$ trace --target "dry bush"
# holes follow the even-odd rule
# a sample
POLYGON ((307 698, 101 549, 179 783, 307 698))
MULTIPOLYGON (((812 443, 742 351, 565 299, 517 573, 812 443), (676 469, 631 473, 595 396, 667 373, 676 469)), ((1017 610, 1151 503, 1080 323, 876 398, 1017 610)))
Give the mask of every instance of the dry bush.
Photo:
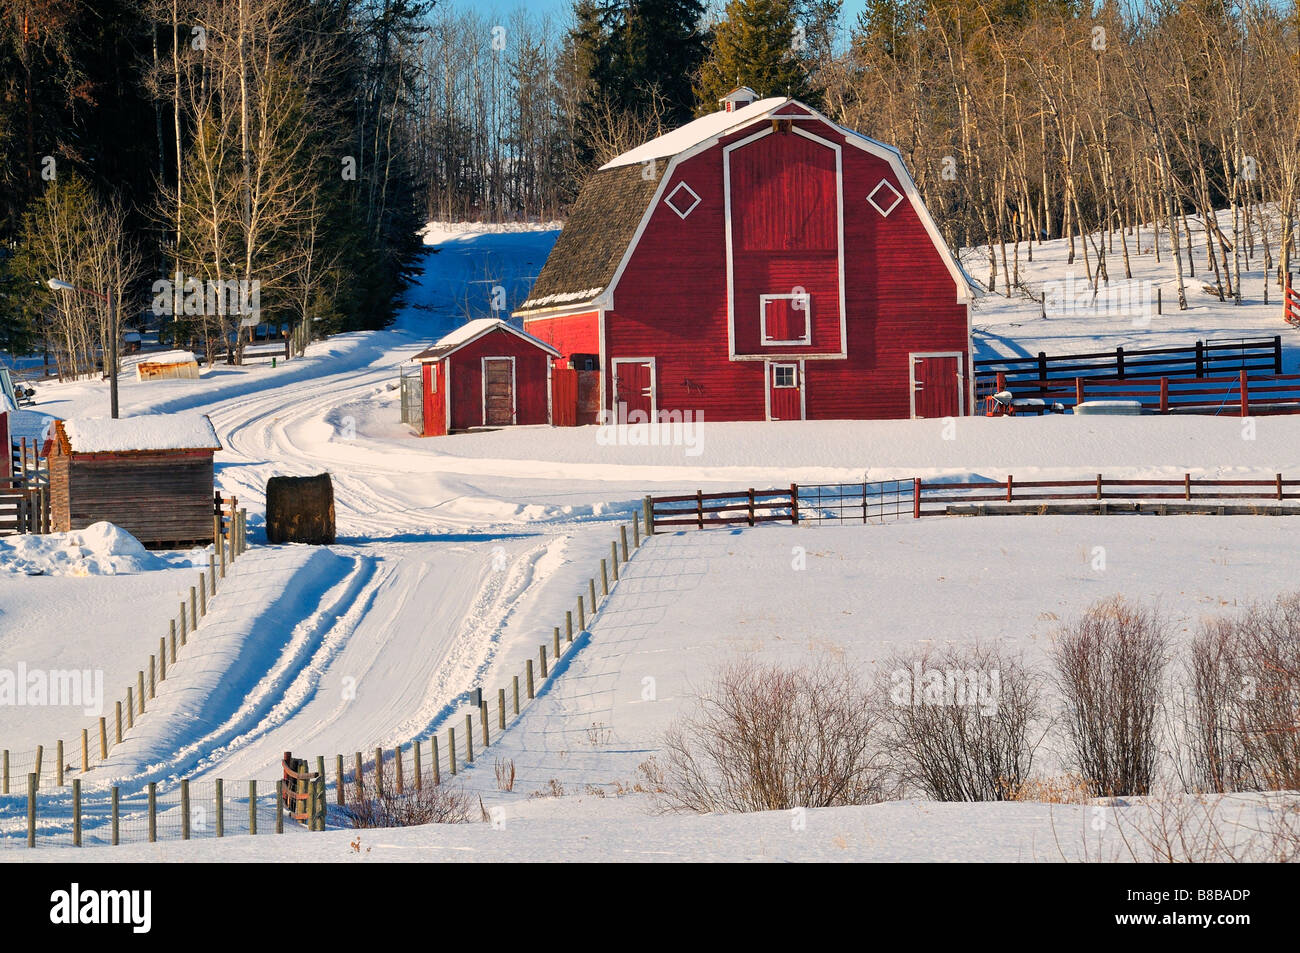
POLYGON ((992 801, 1009 799, 1024 783, 1046 728, 1042 677, 1026 666, 1020 654, 1011 654, 994 645, 974 644, 898 653, 885 660, 880 675, 882 693, 890 699, 883 709, 883 741, 893 772, 904 785, 921 788, 927 796, 940 801, 992 801))
POLYGON ((1014 785, 1009 785, 1005 799, 1009 801, 1060 804, 1084 804, 1092 798, 1090 786, 1087 780, 1075 774, 1028 778, 1014 785))
POLYGON ((807 667, 790 668, 744 660, 726 664, 716 673, 707 692, 664 733, 659 800, 663 809, 702 812, 741 812, 872 803, 883 799, 884 760, 876 744, 878 710, 854 673, 841 663, 821 661, 807 667))
POLYGON ((512 759, 504 761, 497 759, 494 764, 495 779, 499 791, 508 792, 513 791, 516 777, 515 765, 512 759))
POLYGON ((349 785, 346 804, 341 813, 352 828, 380 828, 413 826, 435 823, 464 823, 470 820, 470 799, 459 786, 454 787, 444 784, 434 785, 430 774, 423 778, 419 790, 407 784, 402 794, 396 793, 396 780, 393 764, 384 764, 382 792, 377 789, 375 772, 364 777, 360 792, 355 784, 349 785))
POLYGON ((1073 770, 1088 780, 1094 796, 1137 795, 1148 793, 1155 779, 1159 752, 1158 714, 1162 698, 1162 683, 1169 640, 1165 623, 1155 611, 1130 604, 1118 597, 1096 604, 1058 634, 1055 647, 1056 681, 1065 702, 1064 720, 1073 770))
POLYGON ((1205 623, 1192 644, 1187 666, 1187 719, 1190 731, 1188 750, 1189 783, 1202 789, 1220 792, 1251 790, 1300 790, 1300 594, 1287 594, 1270 604, 1254 606, 1237 618, 1219 618, 1205 623))

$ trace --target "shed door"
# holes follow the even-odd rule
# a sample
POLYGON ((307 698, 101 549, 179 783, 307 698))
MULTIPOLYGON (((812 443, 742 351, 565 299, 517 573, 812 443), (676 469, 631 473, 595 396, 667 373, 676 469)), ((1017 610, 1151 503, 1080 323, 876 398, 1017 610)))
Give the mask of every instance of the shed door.
POLYGON ((962 415, 962 358, 960 354, 911 354, 914 416, 920 418, 939 418, 962 415))
POLYGON ((615 412, 624 422, 637 423, 649 422, 653 418, 654 410, 653 386, 654 382, 653 361, 646 359, 615 359, 613 363, 615 399, 615 412))
POLYGON ((483 358, 484 424, 488 426, 508 426, 515 423, 514 362, 510 358, 483 358))
POLYGON ((804 416, 804 377, 801 364, 796 362, 784 363, 773 362, 768 364, 767 384, 768 390, 768 420, 801 420, 804 416))

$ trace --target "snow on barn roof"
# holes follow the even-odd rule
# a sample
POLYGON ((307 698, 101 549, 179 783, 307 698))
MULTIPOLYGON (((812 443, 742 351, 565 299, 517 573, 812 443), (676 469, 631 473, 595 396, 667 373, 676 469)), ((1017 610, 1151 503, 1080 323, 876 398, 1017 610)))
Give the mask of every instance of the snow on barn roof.
POLYGON ((124 366, 139 364, 160 364, 164 365, 177 364, 197 363, 196 355, 192 352, 187 350, 171 350, 164 352, 154 352, 137 354, 123 359, 124 366))
POLYGON ((55 425, 65 449, 71 453, 138 452, 182 450, 220 450, 221 446, 209 417, 203 414, 150 414, 120 419, 100 418, 80 418, 57 421, 55 425))
POLYGON ((770 111, 792 101, 782 96, 759 100, 732 112, 718 111, 708 114, 647 142, 614 158, 600 167, 600 171, 631 164, 638 164, 654 159, 675 156, 693 147, 723 134, 733 128, 764 116, 770 111))
POLYGON ((513 326, 501 319, 483 318, 473 320, 445 335, 430 347, 415 355, 412 359, 424 362, 437 361, 483 336, 498 329, 511 333, 555 356, 559 356, 559 352, 551 345, 513 326))
POLYGON ((729 112, 721 109, 621 154, 604 165, 584 183, 568 219, 527 298, 515 312, 522 314, 547 310, 566 313, 585 307, 610 306, 614 284, 641 227, 652 212, 655 198, 671 179, 672 166, 649 177, 643 174, 644 163, 664 158, 670 162, 694 155, 731 133, 793 106, 799 110, 792 117, 818 120, 842 134, 848 143, 886 160, 957 285, 957 301, 968 301, 980 292, 944 240, 923 202, 899 150, 838 124, 795 99, 773 96, 729 112))

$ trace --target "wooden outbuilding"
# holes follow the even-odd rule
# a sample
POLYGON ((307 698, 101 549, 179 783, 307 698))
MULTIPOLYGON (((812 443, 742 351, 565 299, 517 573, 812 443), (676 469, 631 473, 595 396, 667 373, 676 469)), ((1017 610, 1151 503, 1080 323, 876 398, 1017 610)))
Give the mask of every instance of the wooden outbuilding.
POLYGON ((10 426, 10 413, 13 409, 8 396, 0 389, 0 489, 5 489, 12 474, 12 442, 10 426))
POLYGON ((422 436, 434 436, 473 429, 549 423, 551 419, 551 362, 561 354, 557 349, 500 319, 476 319, 450 333, 412 359, 422 364, 423 410, 422 436))
POLYGON ((171 379, 200 379, 200 369, 196 356, 190 351, 169 351, 143 356, 135 365, 138 380, 143 381, 171 379))
POLYGON ((212 424, 205 414, 161 414, 118 419, 89 418, 54 421, 45 447, 49 468, 52 531, 63 532, 80 529, 101 521, 111 522, 132 534, 148 548, 164 548, 213 542, 214 452, 222 449, 212 424))
MULTIPOLYGON (((598 404, 608 420, 635 422, 691 411, 711 420, 761 420, 944 417, 972 413, 969 305, 978 291, 940 235, 896 149, 841 126, 808 105, 786 97, 761 98, 743 86, 724 98, 718 110, 610 160, 587 180, 528 298, 516 311, 528 333, 561 351, 560 366, 597 371, 598 404)), ((557 396, 554 419, 563 417, 557 396)))

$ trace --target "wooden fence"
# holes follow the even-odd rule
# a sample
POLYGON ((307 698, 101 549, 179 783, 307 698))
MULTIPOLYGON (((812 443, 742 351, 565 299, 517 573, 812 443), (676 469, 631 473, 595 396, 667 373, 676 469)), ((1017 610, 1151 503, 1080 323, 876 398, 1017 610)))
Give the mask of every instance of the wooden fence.
POLYGON ((998 390, 1011 390, 1016 397, 1042 401, 1041 405, 1000 405, 990 396, 985 398, 986 414, 991 416, 1003 414, 1019 415, 1036 411, 1045 412, 1058 403, 1062 410, 1089 401, 1129 400, 1139 402, 1144 412, 1163 414, 1196 414, 1254 416, 1300 413, 1300 375, 1274 375, 1250 377, 1244 369, 1235 375, 1198 378, 1139 378, 1120 380, 1077 379, 1052 381, 1046 386, 1032 388, 1032 394, 1019 393, 998 379, 998 390))
POLYGON ((1056 391, 1078 379, 1090 381, 1114 380, 1127 381, 1146 378, 1213 378, 1245 372, 1249 375, 1283 375, 1281 338, 1279 334, 1270 339, 1213 342, 1197 341, 1190 347, 1133 349, 1118 347, 1112 350, 1051 356, 1042 351, 1033 357, 988 359, 974 362, 977 401, 1001 390, 1009 390, 1018 397, 1045 397, 1046 391, 1056 391))
POLYGON ((772 522, 795 524, 883 522, 891 518, 964 514, 975 504, 1022 504, 1016 512, 1037 513, 1063 512, 1052 505, 1070 501, 1096 503, 1123 501, 1134 504, 1157 503, 1163 506, 1154 512, 1187 511, 1186 507, 1170 509, 1163 504, 1214 501, 1216 506, 1202 508, 1201 512, 1300 512, 1300 508, 1280 510, 1282 502, 1300 499, 1300 479, 1285 479, 1281 473, 1270 479, 1229 479, 1193 478, 1187 473, 1180 479, 1117 479, 1101 475, 1077 480, 1017 481, 1011 475, 1003 481, 947 482, 914 479, 846 484, 793 485, 787 490, 758 491, 748 490, 689 495, 643 498, 643 509, 650 532, 673 526, 703 529, 718 526, 772 522), (1269 501, 1276 507, 1249 506, 1237 511, 1229 503, 1248 500, 1269 501))
POLYGON ((50 532, 49 472, 46 463, 40 456, 38 446, 25 438, 13 442, 10 451, 12 477, 0 483, 0 535, 50 532))

